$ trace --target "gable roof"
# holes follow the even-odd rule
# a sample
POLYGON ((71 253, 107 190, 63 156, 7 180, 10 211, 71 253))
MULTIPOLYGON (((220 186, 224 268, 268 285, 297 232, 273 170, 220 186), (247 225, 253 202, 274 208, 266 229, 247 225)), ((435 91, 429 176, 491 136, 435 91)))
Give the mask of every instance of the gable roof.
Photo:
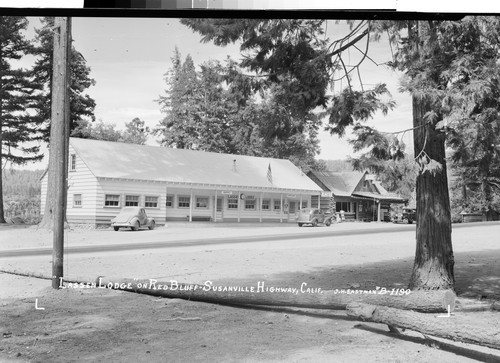
POLYGON ((378 181, 371 181, 377 192, 360 191, 356 190, 358 186, 368 172, 359 172, 355 171, 351 172, 314 171, 309 172, 315 177, 330 191, 332 191, 335 196, 350 197, 357 197, 382 200, 394 203, 404 203, 408 200, 393 193, 388 192, 378 181))
POLYGON ((328 190, 333 192, 334 195, 339 196, 351 196, 355 189, 366 173, 367 172, 343 172, 321 171, 310 171, 328 190))
POLYGON ((176 183, 213 185, 231 187, 247 187, 263 189, 278 189, 299 190, 319 192, 320 188, 294 165, 288 160, 228 154, 162 147, 86 139, 70 138, 70 144, 94 175, 99 178, 111 178, 169 182, 176 183), (268 173, 269 166, 272 174, 272 184, 269 180, 268 173))

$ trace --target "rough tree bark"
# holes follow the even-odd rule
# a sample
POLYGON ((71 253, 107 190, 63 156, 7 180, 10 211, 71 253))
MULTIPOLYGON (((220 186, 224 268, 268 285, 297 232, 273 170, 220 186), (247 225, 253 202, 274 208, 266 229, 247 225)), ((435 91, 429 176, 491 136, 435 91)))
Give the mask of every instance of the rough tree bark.
POLYGON ((6 223, 4 212, 4 208, 3 187, 3 182, 2 178, 3 174, 3 168, 1 164, 2 158, 2 147, 1 149, 2 141, 2 130, 1 111, 1 107, 0 109, 0 223, 6 223))
POLYGON ((352 304, 347 306, 347 315, 366 321, 386 324, 390 326, 408 329, 422 333, 456 341, 490 347, 491 348, 500 349, 500 333, 497 326, 493 325, 489 326, 474 324, 471 318, 454 316, 453 318, 439 318, 434 315, 425 314, 380 306, 375 306, 363 304, 352 304))
POLYGON ((409 285, 410 290, 421 289, 453 289, 454 283, 454 258, 451 239, 451 217, 445 154, 445 135, 435 129, 434 123, 424 120, 424 115, 431 110, 429 97, 424 96, 417 96, 413 95, 414 148, 416 157, 423 156, 425 161, 434 160, 441 165, 441 169, 423 170, 417 175, 416 190, 417 224, 416 231, 416 250, 413 270, 409 285))
POLYGON ((202 285, 179 283, 162 282, 154 280, 143 280, 103 277, 98 277, 95 286, 104 287, 110 286, 115 289, 169 298, 176 298, 213 303, 237 305, 255 305, 278 306, 338 310, 345 310, 347 305, 356 302, 362 302, 368 304, 389 306, 395 308, 412 310, 430 313, 448 311, 449 304, 451 312, 454 308, 456 295, 451 290, 411 292, 409 295, 399 296, 387 294, 342 294, 327 290, 308 292, 302 292, 299 287, 296 292, 284 292, 268 291, 263 288, 259 291, 255 285, 252 292, 249 287, 241 291, 218 291, 209 290, 206 285, 202 285))
MULTIPOLYGON (((66 95, 63 100, 64 104, 64 116, 55 115, 54 104, 51 108, 51 121, 48 170, 47 171, 47 190, 43 217, 37 228, 52 229, 54 225, 55 211, 55 203, 58 191, 57 187, 58 174, 56 168, 57 162, 63 162, 63 174, 67 180, 68 170, 68 165, 67 161, 69 152, 70 118, 70 111, 68 91, 70 74, 69 72, 71 42, 71 18, 68 18, 67 33, 54 35, 54 47, 57 47, 63 36, 67 38, 66 43, 63 47, 64 56, 60 55, 60 60, 54 56, 54 63, 53 67, 56 72, 63 72, 59 69, 63 67, 67 68, 65 71, 65 83, 64 88, 66 95), (64 121, 60 122, 60 125, 53 121, 56 116, 60 119, 62 116, 64 121), (60 136, 61 132, 65 134, 62 142, 60 136), (65 64, 55 64, 62 62, 65 64)), ((64 217, 66 221, 67 187, 63 189, 64 210, 64 217)), ((52 94, 54 95, 57 91, 55 88, 60 86, 52 82, 52 94)), ((56 105, 57 113, 61 112, 59 111, 60 105, 56 105)), ((64 228, 68 227, 66 222, 64 228)))
MULTIPOLYGON (((3 124, 2 117, 2 112, 3 114, 2 105, 2 100, 0 96, 0 223, 6 223, 4 212, 3 186, 3 172, 2 159, 3 161, 2 152, 2 147, 3 143, 2 134, 2 122, 3 124)), ((2 55, 1 50, 1 48, 0 51, 0 60, 2 55)), ((1 83, 1 79, 0 77, 0 81, 1 83)))

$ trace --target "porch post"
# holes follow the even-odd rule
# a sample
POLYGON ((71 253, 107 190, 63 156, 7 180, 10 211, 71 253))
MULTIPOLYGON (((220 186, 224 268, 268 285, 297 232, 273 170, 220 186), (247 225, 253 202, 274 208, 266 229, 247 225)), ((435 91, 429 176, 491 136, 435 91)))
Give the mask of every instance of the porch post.
POLYGON ((302 193, 300 196, 300 203, 299 210, 303 209, 302 208, 302 193))
POLYGON ((263 198, 264 194, 261 190, 260 197, 260 202, 259 213, 260 217, 259 220, 262 224, 262 214, 263 212, 262 213, 263 198))
POLYGON ((237 220, 239 224, 240 221, 241 207, 241 193, 239 190, 238 195, 238 216, 237 220))
POLYGON ((283 195, 281 192, 280 198, 281 196, 280 209, 280 223, 284 222, 283 221, 283 195))
POLYGON ((192 222, 192 216, 193 200, 193 190, 191 187, 190 192, 190 201, 189 218, 189 222, 192 222))
POLYGON ((217 222, 217 189, 215 190, 214 203, 214 222, 217 222))
POLYGON ((377 222, 378 222, 382 221, 380 220, 381 216, 381 200, 378 200, 377 211, 377 222))

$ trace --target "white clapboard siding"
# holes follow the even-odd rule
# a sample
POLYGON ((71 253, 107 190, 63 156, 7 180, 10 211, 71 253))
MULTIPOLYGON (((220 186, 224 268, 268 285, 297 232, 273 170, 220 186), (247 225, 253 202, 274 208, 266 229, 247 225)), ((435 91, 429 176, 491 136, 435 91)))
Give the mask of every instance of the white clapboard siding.
MULTIPOLYGON (((97 180, 89 169, 70 145, 69 150, 69 156, 67 207, 66 215, 69 223, 88 223, 95 224, 95 214, 97 180), (74 197, 75 193, 81 195, 81 206, 74 206, 74 197), (71 159, 71 155, 75 155, 75 168, 72 170, 71 159)), ((46 172, 41 181, 41 214, 43 215, 45 208, 47 191, 48 177, 48 172, 46 172)))
POLYGON ((158 182, 134 181, 115 179, 99 179, 96 194, 96 224, 101 225, 110 224, 112 218, 116 216, 125 205, 126 195, 130 195, 139 196, 139 207, 145 207, 145 196, 158 197, 158 208, 145 208, 147 215, 155 219, 156 224, 165 224, 165 184, 158 182), (105 206, 105 194, 120 195, 120 205, 117 207, 105 206))
POLYGON ((68 222, 73 223, 96 223, 96 199, 97 179, 89 169, 85 163, 70 145, 69 152, 68 184, 67 217, 68 222), (76 193, 77 194, 81 195, 81 205, 77 206, 74 202, 76 193), (74 170, 72 170, 71 161, 72 155, 75 155, 76 161, 74 170))

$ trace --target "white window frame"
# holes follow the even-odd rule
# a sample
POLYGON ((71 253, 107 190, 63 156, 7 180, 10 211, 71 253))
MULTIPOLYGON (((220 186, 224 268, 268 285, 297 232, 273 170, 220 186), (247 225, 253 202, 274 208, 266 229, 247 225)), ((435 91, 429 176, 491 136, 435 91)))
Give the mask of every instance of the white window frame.
POLYGON ((245 200, 245 204, 244 209, 249 211, 256 210, 256 205, 257 199, 253 196, 247 196, 247 197, 245 200), (250 205, 249 203, 250 201, 250 205))
POLYGON ((120 208, 121 204, 120 198, 121 199, 119 194, 105 194, 104 203, 104 207, 111 208, 120 208), (111 205, 107 204, 109 202, 116 202, 119 204, 115 205, 111 205), (108 201, 108 197, 117 197, 117 199, 109 200, 108 201))
POLYGON ((144 208, 153 208, 158 209, 159 207, 159 196, 150 195, 146 195, 144 198, 144 208), (147 204, 149 203, 153 203, 156 205, 152 206, 148 206, 147 204), (148 200, 149 197, 149 199, 153 198, 155 200, 148 200))
POLYGON ((209 209, 209 197, 207 196, 196 196, 195 199, 195 208, 198 209, 209 209), (200 203, 199 202, 200 199, 203 199, 204 201, 205 206, 199 206, 200 203))
POLYGON ((71 154, 70 157, 70 162, 69 171, 76 171, 76 154, 71 154))
POLYGON ((180 209, 188 209, 190 208, 191 198, 190 196, 186 195, 179 195, 177 199, 177 207, 180 209), (188 204, 184 206, 181 206, 181 203, 188 204))
POLYGON ((263 211, 267 211, 271 210, 271 201, 273 201, 269 198, 264 198, 266 199, 262 199, 262 209, 263 211))
POLYGON ((279 199, 274 199, 273 202, 273 210, 276 211, 281 211, 282 209, 281 200, 279 199))
POLYGON ((229 195, 227 198, 227 209, 230 210, 237 210, 239 207, 239 200, 238 195, 229 195))
POLYGON ((125 195, 125 206, 140 206, 140 197, 139 195, 127 194, 129 195, 125 195), (127 200, 130 197, 134 198, 133 201, 127 200), (132 203, 134 204, 127 204, 129 203, 133 202, 132 203), (134 199, 137 198, 137 200, 134 199), (135 204, 136 203, 138 204, 135 204))
POLYGON ((175 200, 175 195, 168 194, 166 197, 166 202, 165 204, 166 208, 174 208, 175 200), (170 201, 169 199, 170 197, 170 201), (169 204, 170 202, 170 206, 169 204))
POLYGON ((76 208, 82 208, 82 194, 80 193, 76 194, 73 194, 73 207, 76 208))

